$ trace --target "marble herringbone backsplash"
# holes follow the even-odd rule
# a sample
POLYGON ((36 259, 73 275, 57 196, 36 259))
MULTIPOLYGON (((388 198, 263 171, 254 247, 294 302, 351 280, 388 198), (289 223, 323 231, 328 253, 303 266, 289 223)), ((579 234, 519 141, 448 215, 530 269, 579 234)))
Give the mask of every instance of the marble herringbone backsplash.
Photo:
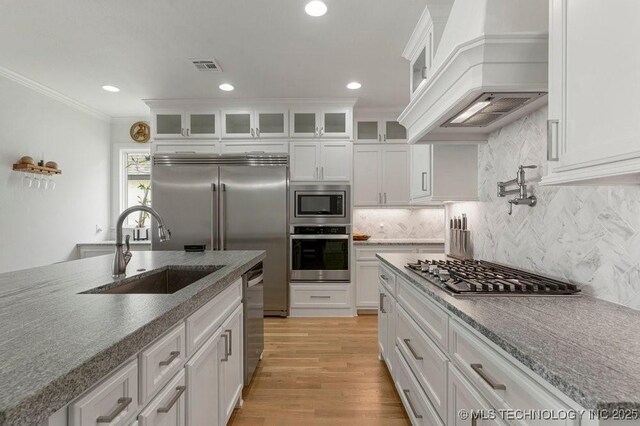
POLYGON ((447 215, 468 214, 473 237, 476 258, 501 262, 565 278, 579 284, 586 293, 640 310, 640 186, 610 187, 540 187, 537 183, 546 169, 546 126, 547 108, 545 107, 492 134, 488 144, 479 148, 479 193, 481 202, 453 204, 447 207, 447 215), (507 216, 507 198, 496 197, 496 182, 514 178, 519 164, 535 164, 540 168, 527 171, 527 179, 533 192, 539 199, 536 207, 514 206, 513 215, 507 216))
POLYGON ((353 231, 369 235, 374 239, 444 239, 445 234, 444 219, 444 209, 440 208, 408 209, 373 209, 355 208, 353 216, 353 231))

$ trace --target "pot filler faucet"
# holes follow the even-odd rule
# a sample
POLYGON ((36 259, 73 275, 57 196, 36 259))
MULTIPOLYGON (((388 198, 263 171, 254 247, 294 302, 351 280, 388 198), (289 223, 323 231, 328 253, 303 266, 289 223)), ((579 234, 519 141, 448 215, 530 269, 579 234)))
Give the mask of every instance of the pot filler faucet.
POLYGON ((537 202, 537 198, 533 195, 527 196, 527 187, 525 177, 525 169, 534 169, 538 167, 534 165, 523 166, 525 165, 520 165, 518 169, 517 176, 516 178, 508 181, 497 183, 498 192, 497 193, 498 197, 504 197, 510 194, 518 194, 518 196, 508 201, 508 215, 512 214, 513 205, 527 205, 531 207, 535 206, 537 202), (506 189, 508 186, 516 184, 518 188, 510 189, 506 189))
POLYGON ((140 205, 128 208, 121 213, 118 219, 116 227, 116 242, 115 255, 113 265, 113 277, 116 278, 126 276, 126 268, 132 256, 130 249, 130 236, 127 234, 124 245, 122 241, 124 221, 128 215, 136 211, 141 211, 146 212, 153 216, 158 221, 158 228, 159 238, 162 242, 170 240, 171 236, 171 233, 169 229, 165 227, 162 217, 153 209, 149 207, 140 205), (126 243, 126 251, 124 251, 124 246, 126 243))

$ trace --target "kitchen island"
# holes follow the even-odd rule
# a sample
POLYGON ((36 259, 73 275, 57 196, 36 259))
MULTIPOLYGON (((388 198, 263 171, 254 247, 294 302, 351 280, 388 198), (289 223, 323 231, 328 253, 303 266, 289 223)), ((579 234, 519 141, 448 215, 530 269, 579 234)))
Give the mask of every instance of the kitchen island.
POLYGON ((25 270, 0 274, 0 392, 0 424, 36 424, 47 421, 50 415, 61 409, 168 331, 239 280, 243 274, 265 258, 265 251, 233 251, 194 253, 153 251, 155 252, 135 252, 129 264, 127 280, 136 275, 148 275, 172 267, 210 270, 220 267, 214 272, 171 294, 82 294, 96 288, 113 286, 112 269, 113 256, 102 256, 25 270))
POLYGON ((559 415, 577 413, 578 418, 552 419, 536 424, 602 424, 603 420, 633 420, 636 425, 640 416, 640 312, 583 294, 568 296, 452 296, 404 266, 408 263, 415 263, 419 258, 444 259, 443 255, 377 254, 380 261, 380 289, 383 309, 396 314, 386 322, 382 321, 379 334, 385 336, 380 344, 382 356, 389 365, 398 386, 409 387, 413 379, 429 381, 429 392, 424 399, 414 396, 414 403, 424 401, 425 412, 432 406, 435 417, 452 424, 461 409, 500 410, 510 413, 540 413, 540 409, 559 415), (474 408, 456 404, 472 396, 476 402, 474 408), (430 364, 429 375, 422 375, 421 368, 431 360, 439 360, 430 364))

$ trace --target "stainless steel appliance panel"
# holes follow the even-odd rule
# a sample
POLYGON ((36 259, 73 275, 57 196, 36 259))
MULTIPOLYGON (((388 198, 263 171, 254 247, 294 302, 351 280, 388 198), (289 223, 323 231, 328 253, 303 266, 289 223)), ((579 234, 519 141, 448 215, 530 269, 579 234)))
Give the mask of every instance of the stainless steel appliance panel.
POLYGON ((246 273, 243 277, 244 329, 244 382, 246 386, 250 383, 262 355, 264 348, 264 308, 263 304, 264 290, 264 286, 263 263, 260 263, 246 273))
POLYGON ((152 186, 153 190, 152 203, 153 208, 159 212, 172 233, 172 237, 170 241, 159 243, 156 220, 152 221, 152 250, 184 250, 184 245, 205 245, 207 250, 216 249, 212 245, 217 219, 217 211, 213 189, 218 179, 218 166, 209 164, 169 165, 159 165, 155 164, 152 171, 152 186))
POLYGON ((315 282, 349 282, 351 277, 350 268, 350 226, 311 225, 309 226, 292 226, 291 243, 291 260, 290 265, 292 281, 315 282))
POLYGON ((291 223, 318 224, 349 224, 351 220, 350 201, 350 185, 314 184, 302 184, 300 185, 292 185, 290 189, 290 198, 289 202, 291 211, 290 216, 291 223))
POLYGON ((288 179, 287 168, 282 166, 220 166, 220 245, 223 250, 265 250, 267 255, 264 261, 264 315, 288 316, 288 220, 287 191, 288 179))

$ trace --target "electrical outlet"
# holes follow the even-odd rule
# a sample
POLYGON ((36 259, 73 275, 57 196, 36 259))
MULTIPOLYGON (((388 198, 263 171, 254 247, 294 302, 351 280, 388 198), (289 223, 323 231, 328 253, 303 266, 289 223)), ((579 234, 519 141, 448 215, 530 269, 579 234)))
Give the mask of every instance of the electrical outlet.
POLYGON ((95 233, 98 234, 102 232, 103 230, 98 223, 97 225, 96 223, 95 228, 95 233))
POLYGON ((384 229, 384 225, 385 227, 384 223, 380 223, 379 226, 380 231, 383 231, 384 229))

